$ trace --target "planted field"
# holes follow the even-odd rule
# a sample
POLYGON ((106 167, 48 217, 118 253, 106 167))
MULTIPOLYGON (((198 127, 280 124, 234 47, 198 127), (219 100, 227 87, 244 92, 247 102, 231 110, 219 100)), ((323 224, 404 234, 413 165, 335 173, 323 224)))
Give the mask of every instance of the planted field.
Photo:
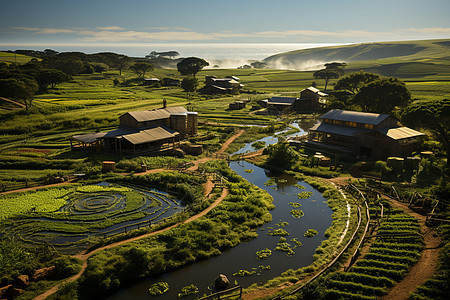
POLYGON ((326 284, 326 288, 323 295, 324 299, 375 299, 380 296, 387 294, 388 289, 392 287, 406 275, 412 265, 416 263, 420 255, 423 245, 419 227, 416 219, 404 213, 392 209, 389 218, 382 222, 377 233, 377 237, 367 254, 346 272, 341 272, 333 273, 325 280, 326 284))
POLYGON ((0 198, 1 207, 0 214, 3 219, 2 235, 20 237, 23 241, 35 243, 48 243, 56 245, 65 245, 69 243, 75 243, 85 239, 97 236, 103 237, 148 225, 172 215, 178 211, 182 211, 183 207, 172 195, 155 190, 151 190, 134 187, 128 187, 117 185, 89 185, 73 187, 55 188, 42 191, 30 192, 12 196, 4 195, 0 198))

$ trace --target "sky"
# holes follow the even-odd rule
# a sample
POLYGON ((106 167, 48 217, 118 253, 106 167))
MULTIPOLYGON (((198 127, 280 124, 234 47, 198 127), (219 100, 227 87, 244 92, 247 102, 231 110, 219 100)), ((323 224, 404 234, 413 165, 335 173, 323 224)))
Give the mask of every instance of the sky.
POLYGON ((221 0, 94 0, 0 0, 0 48, 10 45, 45 45, 49 47, 53 45, 98 45, 136 43, 350 43, 428 39, 450 38, 450 0, 313 0, 221 0))

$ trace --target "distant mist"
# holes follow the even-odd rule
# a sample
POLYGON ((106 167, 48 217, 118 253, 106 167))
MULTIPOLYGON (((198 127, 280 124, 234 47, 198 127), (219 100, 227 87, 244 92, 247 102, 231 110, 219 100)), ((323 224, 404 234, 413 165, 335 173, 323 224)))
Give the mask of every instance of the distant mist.
POLYGON ((326 61, 313 60, 297 61, 289 61, 285 59, 281 58, 277 58, 279 59, 271 59, 270 61, 266 61, 267 65, 267 68, 274 69, 285 69, 303 71, 310 71, 322 69, 326 61))

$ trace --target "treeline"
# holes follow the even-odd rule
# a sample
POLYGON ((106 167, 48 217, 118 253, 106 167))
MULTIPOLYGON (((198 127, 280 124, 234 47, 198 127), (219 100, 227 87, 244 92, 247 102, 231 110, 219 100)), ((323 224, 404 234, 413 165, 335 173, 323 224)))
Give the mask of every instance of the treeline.
POLYGON ((72 52, 58 53, 54 51, 47 50, 43 52, 28 50, 19 51, 16 53, 35 55, 41 59, 34 58, 24 65, 14 64, 0 63, 0 96, 5 97, 23 104, 27 110, 32 106, 32 102, 36 93, 45 93, 50 88, 55 88, 58 84, 72 80, 72 75, 84 74, 101 73, 111 69, 119 70, 119 74, 133 63, 133 59, 127 56, 113 53, 107 53, 87 54, 79 52, 72 52))

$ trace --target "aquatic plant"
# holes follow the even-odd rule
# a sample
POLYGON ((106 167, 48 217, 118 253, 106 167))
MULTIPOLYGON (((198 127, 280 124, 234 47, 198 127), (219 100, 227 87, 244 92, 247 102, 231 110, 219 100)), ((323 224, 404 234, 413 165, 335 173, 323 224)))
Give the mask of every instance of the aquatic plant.
POLYGON ((313 229, 309 229, 305 232, 304 236, 307 237, 313 237, 317 235, 318 233, 319 232, 313 229))
POLYGON ((290 212, 292 216, 292 217, 297 219, 302 217, 303 215, 304 217, 304 212, 302 210, 298 210, 294 209, 290 211, 290 212))
POLYGON ((149 291, 150 295, 154 296, 161 295, 165 293, 169 290, 169 286, 167 282, 157 282, 155 283, 154 283, 150 286, 149 291))
POLYGON ((180 298, 185 296, 193 294, 197 294, 199 291, 198 287, 193 284, 183 287, 180 293, 178 293, 178 297, 180 298))
POLYGON ((270 255, 271 257, 272 251, 269 249, 267 248, 256 252, 257 258, 258 259, 267 259, 270 255))

